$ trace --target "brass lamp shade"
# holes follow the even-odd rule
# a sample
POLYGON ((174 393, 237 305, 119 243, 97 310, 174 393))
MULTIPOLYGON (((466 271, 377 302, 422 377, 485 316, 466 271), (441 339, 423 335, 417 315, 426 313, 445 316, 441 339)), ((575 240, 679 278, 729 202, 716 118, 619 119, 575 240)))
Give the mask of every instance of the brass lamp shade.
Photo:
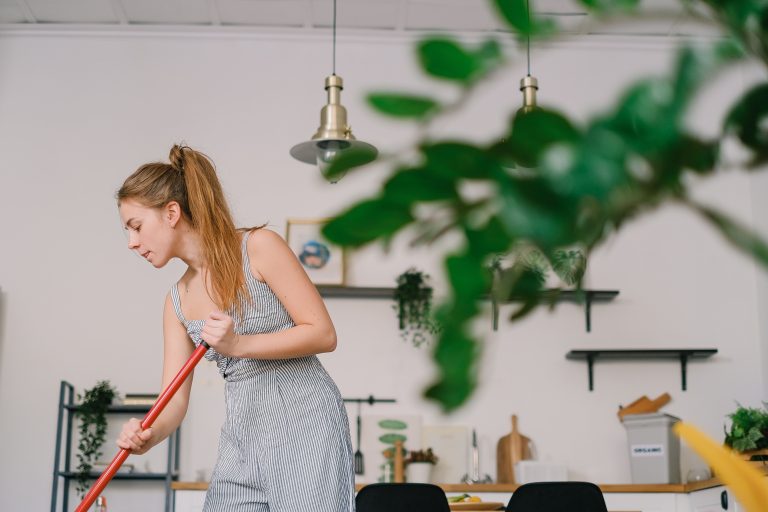
POLYGON ((343 85, 343 80, 340 76, 333 74, 325 78, 325 87, 328 97, 328 101, 321 111, 319 128, 309 141, 300 143, 291 148, 290 153, 295 159, 310 164, 318 166, 323 174, 334 157, 340 152, 351 148, 360 149, 370 154, 370 161, 374 160, 378 153, 377 149, 372 145, 356 139, 353 135, 350 127, 347 122, 347 113, 345 107, 341 105, 340 96, 343 85))

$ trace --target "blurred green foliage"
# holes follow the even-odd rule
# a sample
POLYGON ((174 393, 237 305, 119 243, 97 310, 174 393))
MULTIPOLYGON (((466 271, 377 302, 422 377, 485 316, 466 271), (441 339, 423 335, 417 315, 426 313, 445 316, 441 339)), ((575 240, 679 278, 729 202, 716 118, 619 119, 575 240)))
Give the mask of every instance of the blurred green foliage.
MULTIPOLYGON (((522 306, 511 315, 513 319, 523 318, 543 302, 544 281, 540 268, 553 268, 566 284, 578 287, 590 252, 631 219, 670 201, 689 207, 703 217, 729 241, 764 264, 768 264, 768 246, 746 228, 724 214, 693 201, 689 196, 688 175, 707 176, 717 172, 721 143, 728 137, 737 137, 752 156, 746 167, 755 168, 768 160, 768 84, 760 84, 734 100, 718 137, 706 138, 690 133, 683 122, 698 91, 728 64, 750 57, 768 65, 768 0, 699 0, 727 36, 715 42, 680 46, 671 72, 666 76, 654 76, 635 82, 599 116, 578 124, 565 113, 546 108, 511 113, 507 129, 491 144, 484 145, 462 140, 435 140, 425 137, 415 142, 415 156, 406 164, 392 158, 390 175, 378 192, 341 212, 323 231, 328 238, 346 247, 359 247, 375 241, 387 241, 408 227, 419 243, 430 243, 449 234, 463 238, 462 247, 443 256, 450 290, 449 298, 436 307, 435 315, 441 329, 433 354, 440 376, 424 393, 448 411, 463 405, 475 388, 481 344, 469 327, 480 311, 480 299, 492 291, 500 296, 521 298, 522 306), (489 272, 500 255, 516 254, 523 247, 534 251, 544 265, 519 264, 489 272), (468 198, 463 192, 467 184, 483 184, 489 192, 485 196, 468 198)), ((427 125, 461 106, 480 83, 503 69, 508 60, 499 42, 493 38, 472 46, 442 35, 419 42, 415 53, 426 75, 456 85, 459 100, 449 104, 436 98, 404 92, 376 91, 368 95, 369 105, 384 116, 427 125)), ((527 0, 492 0, 498 13, 519 40, 557 36, 555 24, 529 16, 527 0)), ((606 18, 636 9, 639 0, 579 0, 584 7, 606 18)), ((361 156, 353 153, 338 157, 327 172, 340 175, 360 165, 361 156)))

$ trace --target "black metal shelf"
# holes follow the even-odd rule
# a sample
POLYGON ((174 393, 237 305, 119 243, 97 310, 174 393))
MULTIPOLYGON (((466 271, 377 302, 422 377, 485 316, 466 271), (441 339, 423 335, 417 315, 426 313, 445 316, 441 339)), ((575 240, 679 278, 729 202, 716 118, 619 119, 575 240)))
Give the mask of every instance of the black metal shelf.
MULTIPOLYGON (((108 406, 107 411, 109 413, 124 413, 128 414, 139 413, 145 413, 149 411, 151 407, 150 405, 111 405, 113 406, 108 406)), ((80 410, 81 406, 77 404, 65 404, 64 408, 69 411, 76 412, 80 410)))
POLYGON ((395 288, 391 287, 362 287, 340 286, 318 285, 317 288, 321 296, 331 298, 355 298, 378 299, 394 299, 395 288))
MULTIPOLYGON (((544 291, 541 295, 543 302, 560 302, 583 303, 585 310, 585 321, 587 333, 591 331, 591 307, 593 303, 600 303, 612 301, 620 292, 616 290, 561 290, 552 289, 544 291)), ((360 287, 319 285, 317 288, 322 297, 331 298, 394 299, 395 287, 360 287)), ((492 323, 494 331, 498 329, 499 305, 508 303, 519 302, 520 298, 513 297, 505 301, 498 301, 487 295, 483 299, 492 301, 492 323)))
POLYGON ((593 349, 571 350, 565 355, 568 360, 587 360, 589 388, 592 392, 594 388, 593 366, 598 359, 629 360, 644 359, 642 360, 663 359, 679 360, 681 367, 681 386, 683 391, 687 391, 687 364, 690 359, 706 359, 717 353, 718 349, 702 348, 685 348, 681 349, 593 349))
MULTIPOLYGON (((584 303, 585 321, 586 332, 591 332, 591 308, 593 303, 602 303, 611 301, 620 294, 618 290, 570 290, 548 289, 541 293, 542 301, 552 303, 567 302, 580 304, 584 303)), ((499 305, 522 300, 513 296, 505 301, 498 301, 492 298, 493 331, 498 330, 499 305)))
MULTIPOLYGON (((112 480, 164 480, 169 476, 165 473, 131 472, 127 473, 118 471, 112 478, 112 480)), ((59 471, 56 475, 69 479, 78 478, 78 473, 71 471, 59 471)), ((88 478, 95 480, 100 477, 101 473, 90 473, 88 478)), ((174 480, 178 478, 178 472, 172 472, 171 476, 174 480)))
MULTIPOLYGON (((78 477, 78 473, 73 470, 71 460, 73 456, 72 449, 73 441, 74 419, 81 406, 74 401, 75 394, 73 385, 65 381, 61 381, 59 399, 51 500, 51 512, 65 511, 69 510, 69 503, 70 483, 78 477), (62 493, 59 501, 59 492, 62 493)), ((178 480, 179 474, 180 430, 178 429, 169 436, 167 441, 168 447, 166 471, 161 473, 147 472, 118 472, 112 478, 116 480, 135 481, 162 481, 165 485, 165 512, 173 511, 173 495, 170 482, 178 480)), ((151 405, 121 405, 108 406, 107 412, 111 414, 142 414, 150 411, 151 405)), ((101 473, 90 473, 89 478, 96 480, 101 473)))

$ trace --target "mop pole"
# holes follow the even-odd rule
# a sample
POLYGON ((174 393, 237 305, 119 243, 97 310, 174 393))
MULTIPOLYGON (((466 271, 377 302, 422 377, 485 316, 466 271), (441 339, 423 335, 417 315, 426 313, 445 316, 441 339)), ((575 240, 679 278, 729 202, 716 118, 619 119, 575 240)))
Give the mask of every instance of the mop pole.
MULTIPOLYGON (((141 427, 144 431, 151 426, 162 411, 210 347, 206 342, 202 341, 175 377, 158 398, 141 422, 141 427)), ((95 501, 120 467, 131 453, 129 449, 121 449, 94 484, 76 509, 76 512, 86 512, 95 501)))

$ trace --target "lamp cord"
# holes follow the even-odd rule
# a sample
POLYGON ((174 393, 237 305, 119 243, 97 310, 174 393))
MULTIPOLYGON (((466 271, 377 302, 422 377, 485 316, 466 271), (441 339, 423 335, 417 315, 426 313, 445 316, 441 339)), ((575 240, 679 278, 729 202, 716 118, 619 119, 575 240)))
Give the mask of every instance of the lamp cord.
POLYGON ((531 75, 530 60, 530 34, 531 30, 530 17, 530 11, 529 0, 526 0, 526 6, 528 22, 527 43, 527 74, 530 78, 531 75))
POLYGON ((334 0, 333 3, 333 55, 332 74, 335 75, 336 63, 336 0, 334 0))

